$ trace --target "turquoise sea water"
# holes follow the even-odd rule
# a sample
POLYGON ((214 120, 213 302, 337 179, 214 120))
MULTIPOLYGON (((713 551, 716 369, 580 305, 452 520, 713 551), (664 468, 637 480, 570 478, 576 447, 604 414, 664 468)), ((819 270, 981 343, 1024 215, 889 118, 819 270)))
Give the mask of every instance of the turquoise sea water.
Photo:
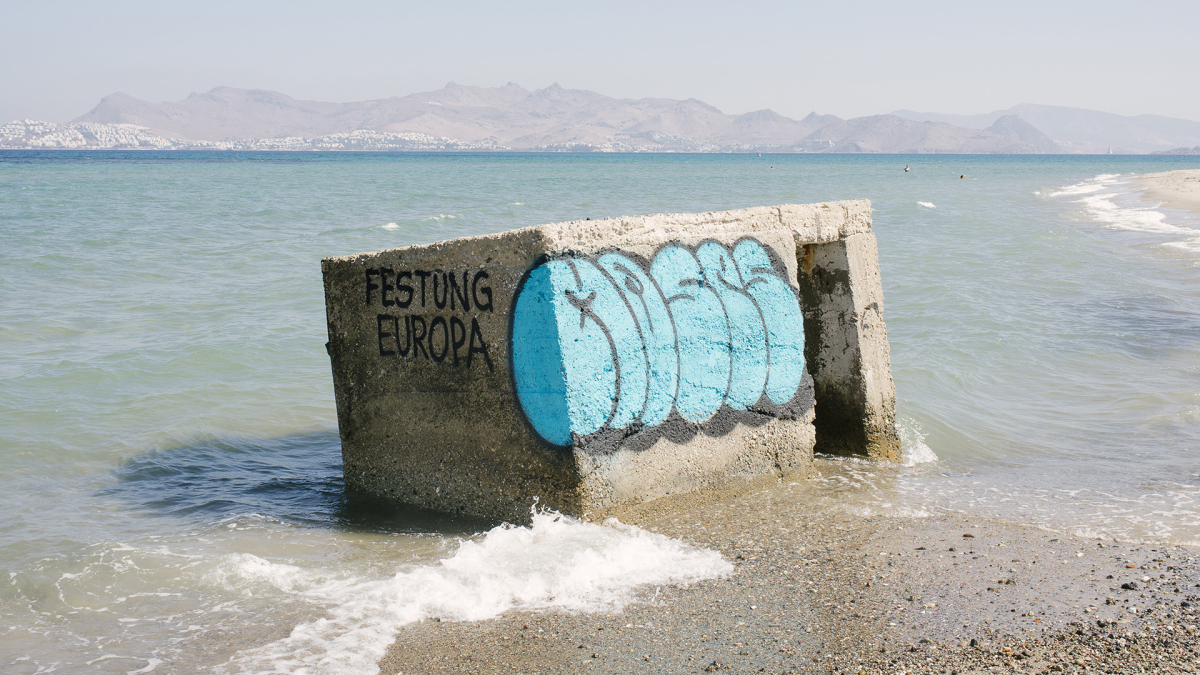
MULTIPOLYGON (((952 511, 1119 539, 1200 544, 1200 216, 1141 201, 1130 175, 1200 166, 1190 157, 854 156, 0 152, 0 543, 0 670, 7 672, 362 672, 399 624, 424 616, 473 617, 566 596, 583 607, 620 605, 640 583, 671 581, 664 569, 696 565, 692 579, 721 571, 699 551, 625 531, 612 541, 612 554, 659 562, 575 588, 519 555, 527 528, 487 533, 490 523, 455 521, 348 498, 342 491, 319 262, 320 258, 579 218, 662 212, 690 212, 865 197, 873 201, 907 468, 825 461, 822 471, 888 489, 856 493, 846 509, 917 514, 952 511), (533 578, 548 583, 545 595, 526 595, 533 578)), ((567 568, 580 542, 597 539, 592 526, 541 523, 538 554, 567 568)))

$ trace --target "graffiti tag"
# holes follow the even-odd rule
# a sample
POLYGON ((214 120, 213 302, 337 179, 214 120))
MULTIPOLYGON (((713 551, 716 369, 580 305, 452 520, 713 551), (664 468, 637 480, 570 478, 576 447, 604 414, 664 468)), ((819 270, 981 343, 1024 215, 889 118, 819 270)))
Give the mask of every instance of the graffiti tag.
POLYGON ((692 249, 677 244, 665 247, 645 266, 616 251, 594 258, 569 257, 547 260, 528 272, 519 289, 512 318, 511 353, 514 380, 521 407, 536 432, 549 443, 562 446, 605 429, 653 428, 675 414, 692 423, 702 423, 722 409, 753 410, 785 405, 798 392, 804 373, 803 321, 797 295, 761 243, 746 238, 731 248, 711 241, 692 249))

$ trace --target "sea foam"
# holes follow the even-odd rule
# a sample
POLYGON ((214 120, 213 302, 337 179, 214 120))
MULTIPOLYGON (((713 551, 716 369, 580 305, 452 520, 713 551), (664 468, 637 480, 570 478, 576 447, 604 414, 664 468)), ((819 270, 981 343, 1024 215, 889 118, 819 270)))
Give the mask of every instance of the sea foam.
POLYGON ((1127 176, 1116 174, 1101 174, 1092 178, 1049 193, 1049 197, 1066 197, 1082 207, 1085 217, 1109 229, 1134 232, 1169 235, 1172 240, 1163 242, 1163 246, 1191 251, 1200 253, 1200 229, 1183 226, 1168 221, 1168 215, 1156 207, 1137 200, 1140 190, 1133 185, 1127 176))
POLYGON ((935 453, 925 442, 925 435, 919 422, 909 418, 902 418, 897 420, 897 431, 901 441, 902 453, 902 459, 905 466, 912 467, 918 464, 936 462, 939 458, 935 453))
POLYGON ((377 663, 401 626, 427 618, 457 621, 490 619, 510 610, 616 611, 637 598, 638 587, 660 584, 683 584, 731 575, 733 568, 717 551, 693 548, 679 541, 613 520, 601 526, 547 511, 534 513, 530 527, 498 526, 476 539, 464 541, 453 555, 437 563, 408 569, 384 579, 338 578, 245 554, 229 555, 224 566, 230 584, 240 578, 268 582, 285 593, 300 597, 315 608, 324 608, 324 617, 296 626, 286 638, 239 654, 217 672, 334 674, 377 672, 377 663))

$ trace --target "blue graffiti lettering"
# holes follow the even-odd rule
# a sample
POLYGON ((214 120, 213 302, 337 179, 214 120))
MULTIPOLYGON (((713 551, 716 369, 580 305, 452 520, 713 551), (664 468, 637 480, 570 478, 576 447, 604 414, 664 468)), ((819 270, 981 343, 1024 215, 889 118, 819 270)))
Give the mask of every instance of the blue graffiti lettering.
POLYGON ((522 410, 537 433, 549 443, 562 446, 605 429, 652 428, 664 423, 673 412, 689 422, 702 423, 723 409, 751 410, 765 400, 778 406, 787 403, 799 389, 804 371, 803 321, 796 293, 760 243, 746 238, 731 249, 713 241, 692 250, 676 244, 663 248, 646 268, 622 253, 606 253, 597 259, 569 258, 547 260, 530 271, 522 281, 513 311, 511 350, 514 381, 522 410))

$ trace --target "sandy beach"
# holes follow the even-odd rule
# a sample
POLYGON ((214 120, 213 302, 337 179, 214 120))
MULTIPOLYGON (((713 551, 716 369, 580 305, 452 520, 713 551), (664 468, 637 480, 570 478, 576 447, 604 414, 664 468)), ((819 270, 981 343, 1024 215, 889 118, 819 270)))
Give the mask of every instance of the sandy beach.
POLYGON ((1165 207, 1200 213, 1200 168, 1191 170, 1179 170, 1143 175, 1135 178, 1135 184, 1145 188, 1144 200, 1161 202, 1165 207))
MULTIPOLYGON (((844 487, 846 482, 767 478, 645 505, 616 514, 622 521, 719 551, 737 567, 731 578, 702 582, 687 588, 648 588, 642 601, 610 614, 513 613, 485 622, 426 621, 405 627, 380 664, 382 673, 673 673, 696 672, 767 673, 1192 672, 1200 649, 1195 602, 1200 602, 1200 568, 1193 550, 1074 537, 1037 529, 959 517, 873 512, 855 507, 855 491, 888 489, 879 484, 844 487)), ((828 461, 818 469, 833 478, 843 467, 828 461)))

